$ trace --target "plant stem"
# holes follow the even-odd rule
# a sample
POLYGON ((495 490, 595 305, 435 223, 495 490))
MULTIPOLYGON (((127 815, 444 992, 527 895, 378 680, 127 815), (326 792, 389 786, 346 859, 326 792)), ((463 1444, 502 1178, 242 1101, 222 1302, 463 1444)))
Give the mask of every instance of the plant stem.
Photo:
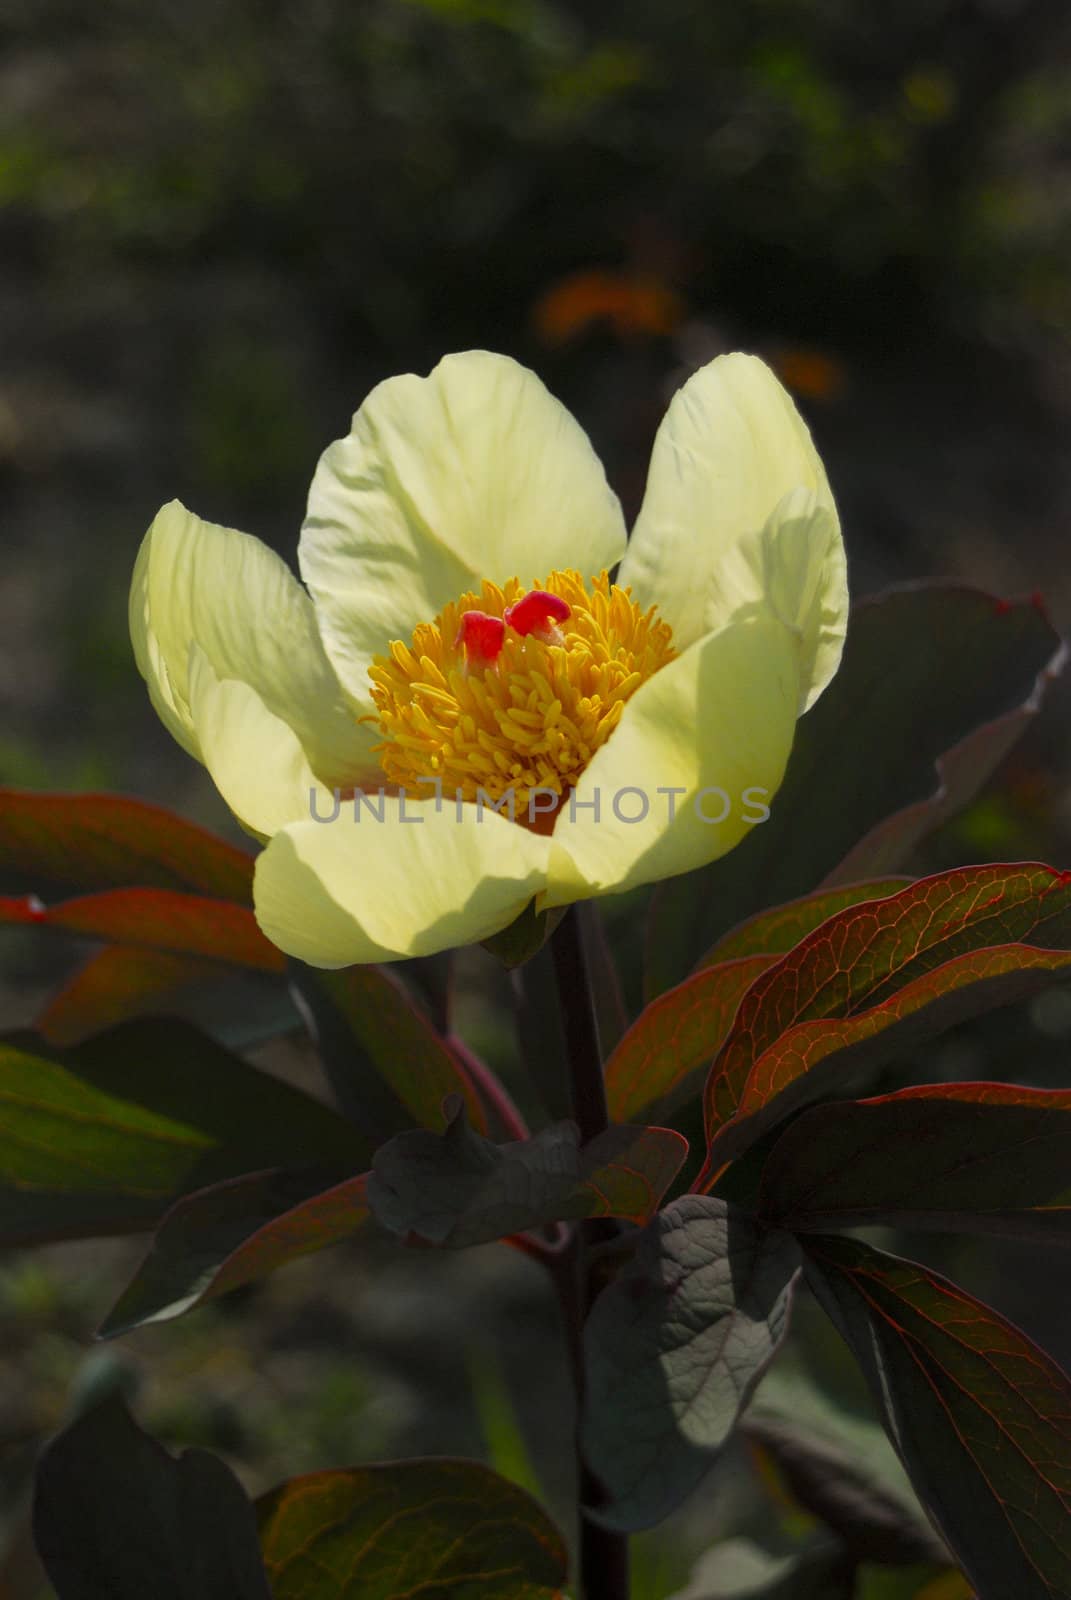
MULTIPOLYGON (((579 1497, 579 1571, 581 1600, 629 1600, 629 1560, 627 1536, 608 1531, 588 1519, 582 1508, 598 1499, 598 1487, 586 1467, 579 1445, 579 1419, 584 1401, 583 1328, 592 1298, 588 1255, 589 1247, 607 1237, 607 1223, 592 1221, 578 1225, 573 1245, 555 1273, 567 1334, 577 1400, 577 1458, 579 1497)), ((584 906, 569 907, 551 942, 571 1084, 574 1115, 584 1145, 609 1125, 598 1031, 581 921, 584 906)))
POLYGON ((579 1126, 581 1143, 585 1144, 608 1127, 608 1114, 597 1022, 591 990, 587 958, 580 918, 583 907, 575 905, 568 908, 551 941, 571 1083, 574 1115, 579 1126))

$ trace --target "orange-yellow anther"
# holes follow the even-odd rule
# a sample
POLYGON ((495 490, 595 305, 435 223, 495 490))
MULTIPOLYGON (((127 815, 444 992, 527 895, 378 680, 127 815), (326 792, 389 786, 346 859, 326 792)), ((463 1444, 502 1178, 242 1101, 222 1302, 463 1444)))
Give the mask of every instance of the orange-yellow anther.
POLYGON ((600 746, 612 735, 633 692, 674 656, 669 626, 651 609, 645 612, 603 572, 587 585, 576 571, 555 571, 540 589, 528 590, 514 577, 501 587, 489 581, 446 606, 435 620, 417 625, 410 642, 392 641, 389 654, 376 658, 370 670, 373 700, 384 739, 377 749, 386 780, 414 798, 431 798, 437 787, 450 799, 498 801, 511 790, 518 820, 526 814, 532 790, 549 791, 562 803, 600 746))

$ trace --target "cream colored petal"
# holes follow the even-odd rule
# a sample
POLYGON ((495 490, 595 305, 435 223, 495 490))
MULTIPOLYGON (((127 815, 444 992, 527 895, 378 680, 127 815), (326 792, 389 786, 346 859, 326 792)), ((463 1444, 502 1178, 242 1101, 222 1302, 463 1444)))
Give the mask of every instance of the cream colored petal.
POLYGON ((248 831, 265 840, 288 824, 308 819, 314 806, 318 815, 330 815, 334 795, 316 778, 295 732, 269 710, 254 689, 237 679, 218 680, 203 651, 193 645, 189 667, 190 710, 202 760, 226 804, 248 831))
POLYGON ((203 521, 174 501, 159 512, 145 538, 137 561, 131 595, 131 626, 138 663, 149 684, 153 700, 169 728, 192 753, 198 754, 190 710, 189 660, 191 643, 203 651, 218 680, 246 683, 270 713, 293 728, 312 764, 325 780, 346 782, 375 768, 371 750, 379 735, 376 729, 357 720, 368 704, 349 706, 320 640, 311 600, 280 558, 253 537, 203 521))
POLYGON ((151 530, 143 540, 136 559, 129 598, 128 611, 130 633, 137 666, 147 686, 151 702, 161 720, 178 743, 197 760, 201 759, 200 748, 192 724, 188 704, 175 695, 151 619, 149 603, 149 572, 152 541, 151 530))
MULTIPOLYGON (((772 576, 762 563, 741 555, 741 544, 757 541, 787 496, 803 490, 825 514, 822 518, 793 517, 773 544, 793 575, 807 568, 806 582, 796 585, 802 597, 820 596, 821 627, 808 648, 812 677, 804 679, 801 700, 809 706, 817 697, 838 661, 847 603, 844 553, 833 499, 822 463, 790 397, 766 365, 753 356, 734 354, 720 357, 692 376, 674 397, 655 439, 645 498, 619 576, 643 606, 655 603, 674 630, 674 640, 680 649, 765 599, 761 585, 772 576)), ((801 630, 811 626, 809 599, 802 615, 789 618, 790 625, 801 630)), ((780 584, 785 592, 796 579, 780 584)))
POLYGON ((369 793, 355 818, 354 802, 343 803, 334 821, 304 821, 277 833, 256 863, 254 901, 258 922, 269 939, 287 953, 321 968, 424 955, 484 939, 511 923, 546 882, 550 843, 486 809, 478 817, 476 807, 445 802, 437 811, 435 801, 402 801, 369 793))
POLYGON ((328 447, 312 481, 300 549, 301 572, 314 599, 322 636, 341 679, 353 696, 366 694, 368 665, 394 639, 409 640, 416 623, 431 620, 445 604, 486 579, 537 582, 555 567, 578 568, 585 577, 619 562, 626 536, 620 507, 585 433, 531 372, 506 357, 478 351, 448 356, 425 378, 407 374, 380 383, 356 413, 349 436, 328 447))
MULTIPOLYGON (((737 546, 740 586, 743 590, 749 577, 764 599, 751 605, 757 608, 767 605, 792 633, 798 654, 802 715, 814 702, 840 666, 849 612, 845 556, 836 515, 811 492, 801 487, 787 494, 771 515, 758 537, 748 536, 737 546)), ((736 614, 741 615, 750 607, 743 601, 736 614)))
POLYGON ((569 805, 560 812, 554 828, 550 886, 540 909, 592 895, 627 889, 695 869, 726 854, 756 825, 781 782, 792 743, 798 703, 798 656, 792 636, 776 618, 751 616, 702 639, 641 686, 628 703, 619 726, 591 761, 569 805))

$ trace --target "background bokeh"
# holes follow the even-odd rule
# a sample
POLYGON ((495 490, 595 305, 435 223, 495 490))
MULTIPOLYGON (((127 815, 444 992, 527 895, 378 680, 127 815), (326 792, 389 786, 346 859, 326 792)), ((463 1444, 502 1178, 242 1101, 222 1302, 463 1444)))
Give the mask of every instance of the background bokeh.
MULTIPOLYGON (((758 350, 777 367, 811 422, 842 508, 855 592, 940 573, 1012 594, 1040 590, 1059 624, 1071 624, 1071 383, 1071 16, 1064 0, 907 0, 879 11, 844 0, 754 0, 736 7, 681 0, 176 0, 5 0, 0 30, 0 781, 44 788, 120 787, 227 827, 206 777, 173 746, 150 710, 128 648, 125 593, 138 541, 159 504, 176 495, 205 517, 257 533, 291 558, 315 459, 377 380, 472 345, 507 351, 534 367, 589 429, 630 514, 641 496, 650 441, 669 394, 688 370, 726 347, 758 350)), ((301 1469, 418 1448, 479 1451, 489 1431, 505 1453, 515 1405, 535 1455, 553 1459, 560 1376, 532 1365, 549 1310, 527 1264, 493 1251, 415 1275, 397 1261, 318 1259, 179 1327, 140 1334, 117 1359, 144 1367, 157 1431, 227 1451, 253 1486, 301 1469)), ((85 1377, 86 1337, 133 1257, 126 1245, 16 1258, 0 1269, 0 1479, 15 1539, 0 1594, 31 1594, 16 1517, 31 1451, 85 1377)), ((1066 687, 978 805, 934 849, 934 859, 1069 854, 1066 687)), ((1007 1017, 988 1038, 1022 1078, 1042 1051, 1050 1081, 1066 1081, 1071 996, 1007 1017)), ((6 1026, 27 1019, 69 954, 11 933, 0 946, 0 998, 6 1026)), ((1062 1318, 1025 1288, 1007 1254, 976 1256, 974 1288, 1009 1294, 1023 1320, 1054 1343, 1062 1318)), ((963 1054, 982 1048, 969 1033, 946 1046, 963 1054)))

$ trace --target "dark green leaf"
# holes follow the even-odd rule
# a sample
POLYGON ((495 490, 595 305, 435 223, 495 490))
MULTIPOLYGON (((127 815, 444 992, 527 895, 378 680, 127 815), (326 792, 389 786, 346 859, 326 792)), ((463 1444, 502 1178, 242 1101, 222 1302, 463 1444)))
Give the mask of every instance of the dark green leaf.
POLYGON ((523 1491, 476 1462, 443 1459, 406 1461, 310 1475, 284 1484, 258 1501, 261 1544, 275 1600, 443 1600, 555 1600, 567 1576, 567 1556, 561 1536, 537 1504, 523 1491))
POLYGON ((1029 1089, 1007 1084, 929 1084, 868 1100, 829 1104, 805 1113, 792 1123, 772 1151, 763 1173, 761 1210, 773 1221, 794 1231, 823 1231, 872 1223, 1037 1237, 1071 1245, 1071 1091, 1029 1089))
POLYGON ((233 1176, 279 1165, 345 1164, 351 1172, 365 1168, 371 1152, 348 1123, 310 1097, 252 1068, 191 1026, 175 1022, 134 1021, 67 1052, 48 1047, 30 1034, 0 1040, 0 1239, 10 1244, 141 1230, 152 1226, 180 1195, 233 1176))
POLYGON ((894 1566, 925 1562, 947 1563, 947 1552, 933 1530, 897 1496, 877 1481, 862 1462, 791 1418, 773 1417, 760 1411, 750 1412, 741 1426, 748 1439, 770 1458, 787 1492, 799 1506, 837 1535, 843 1549, 858 1562, 873 1561, 894 1566))
POLYGON ((935 584, 895 590, 854 606, 841 668, 814 708, 800 722, 784 783, 772 802, 770 820, 754 827, 742 844, 713 866, 663 884, 655 894, 648 930, 648 993, 655 994, 680 981, 724 932, 757 911, 831 885, 897 871, 920 839, 971 799, 1028 725, 1040 704, 1046 679, 1062 665, 1062 643, 1041 609, 1031 602, 1007 602, 959 585, 935 584))
POLYGON ((393 1233, 456 1248, 500 1238, 559 1221, 595 1217, 617 1217, 639 1222, 651 1217, 687 1155, 686 1141, 671 1129, 613 1126, 581 1149, 575 1123, 552 1124, 528 1140, 496 1145, 473 1132, 458 1107, 442 1135, 419 1129, 401 1134, 375 1152, 367 1199, 378 1222, 393 1233))
POLYGON ((719 1452, 785 1332, 799 1255, 790 1236, 762 1229, 746 1214, 717 1199, 688 1194, 665 1209, 640 1236, 634 1259, 598 1297, 584 1331, 587 1401, 581 1439, 586 1457, 605 1494, 594 1514, 610 1527, 632 1530, 659 1522, 696 1486, 719 1452))
POLYGON ((242 1487, 226 1465, 203 1450, 189 1450, 176 1460, 135 1425, 119 1398, 111 1398, 79 1418, 47 1448, 39 1464, 34 1511, 34 1533, 37 1547, 59 1600, 263 1600, 272 1600, 258 1546, 255 1515, 242 1487))
POLYGON ((592 997, 603 1058, 611 1053, 627 1029, 628 1017, 621 978, 614 953, 598 903, 591 900, 576 907, 581 916, 581 934, 589 967, 592 997))
POLYGON ((1057 1600, 1071 1590, 1071 1382, 1045 1354, 995 1312, 920 1265, 883 1254, 855 1240, 814 1235, 803 1240, 809 1283, 860 1362, 892 1439, 922 1501, 981 1596, 1019 1600, 1057 1600))
POLYGON ((236 1179, 200 1191, 179 1202, 164 1217, 147 1258, 99 1330, 99 1337, 113 1337, 148 1322, 169 1320, 307 1254, 323 1249, 354 1235, 368 1218, 364 1175, 332 1183, 317 1173, 265 1172, 236 1179))
POLYGON ((563 914, 561 908, 545 912, 536 912, 534 899, 511 925, 482 942, 482 946, 509 968, 521 967, 540 950, 552 934, 563 914))

